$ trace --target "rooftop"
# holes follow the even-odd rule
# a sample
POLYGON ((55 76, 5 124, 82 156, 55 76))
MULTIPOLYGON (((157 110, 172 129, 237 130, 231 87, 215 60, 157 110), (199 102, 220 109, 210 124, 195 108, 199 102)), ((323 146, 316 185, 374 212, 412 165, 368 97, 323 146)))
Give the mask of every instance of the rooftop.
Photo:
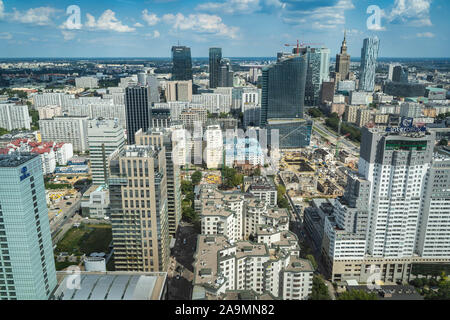
POLYGON ((24 153, 14 153, 6 155, 2 154, 0 156, 0 168, 3 167, 13 168, 14 167, 18 167, 24 164, 37 156, 36 154, 24 153))

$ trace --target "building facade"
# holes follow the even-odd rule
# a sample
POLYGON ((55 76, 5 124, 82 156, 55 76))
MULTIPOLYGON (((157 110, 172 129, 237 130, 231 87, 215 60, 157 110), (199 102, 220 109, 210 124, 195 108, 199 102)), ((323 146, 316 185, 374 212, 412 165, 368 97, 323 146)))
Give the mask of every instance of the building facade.
POLYGON ((373 92, 375 88, 375 81, 377 62, 380 42, 377 36, 369 38, 364 39, 363 47, 361 53, 361 64, 360 68, 359 89, 361 91, 373 92))

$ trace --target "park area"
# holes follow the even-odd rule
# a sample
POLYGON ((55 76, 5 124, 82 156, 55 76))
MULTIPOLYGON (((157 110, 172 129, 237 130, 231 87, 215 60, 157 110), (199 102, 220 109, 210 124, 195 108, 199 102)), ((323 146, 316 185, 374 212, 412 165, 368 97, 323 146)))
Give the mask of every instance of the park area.
POLYGON ((61 253, 67 254, 69 256, 74 255, 72 256, 78 257, 77 262, 79 258, 85 254, 88 256, 94 252, 100 252, 109 253, 109 246, 112 240, 112 230, 110 225, 103 224, 99 225, 92 225, 82 224, 78 227, 74 227, 70 230, 67 233, 62 240, 58 242, 55 252, 57 256, 61 253))

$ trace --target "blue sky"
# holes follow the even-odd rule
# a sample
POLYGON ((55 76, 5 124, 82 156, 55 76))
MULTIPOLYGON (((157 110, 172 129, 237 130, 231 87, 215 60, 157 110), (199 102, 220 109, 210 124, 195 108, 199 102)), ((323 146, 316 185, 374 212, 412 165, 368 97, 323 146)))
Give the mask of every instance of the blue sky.
POLYGON ((450 1, 446 0, 224 0, 150 0, 146 1, 128 0, 57 0, 42 1, 32 0, 0 0, 0 57, 169 57, 171 46, 178 43, 190 46, 194 57, 207 57, 209 47, 222 46, 224 56, 232 57, 253 56, 275 56, 277 52, 283 50, 286 43, 296 43, 297 38, 306 43, 319 43, 331 48, 333 56, 339 49, 344 29, 348 29, 348 43, 350 54, 355 57, 359 57, 363 39, 371 35, 376 35, 381 39, 380 57, 449 57, 449 25, 450 1), (377 5, 380 9, 381 24, 368 29, 366 22, 371 14, 366 12, 369 5, 377 5), (67 23, 68 15, 65 10, 72 5, 77 5, 80 9, 81 21, 71 25, 67 23))

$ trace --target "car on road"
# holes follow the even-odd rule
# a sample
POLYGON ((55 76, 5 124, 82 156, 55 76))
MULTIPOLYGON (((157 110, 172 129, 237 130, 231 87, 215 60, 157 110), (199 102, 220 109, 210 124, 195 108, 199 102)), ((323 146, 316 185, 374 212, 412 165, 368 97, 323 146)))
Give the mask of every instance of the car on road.
POLYGON ((185 244, 186 246, 187 241, 185 238, 183 241, 184 246, 185 244))
POLYGON ((68 202, 65 204, 69 205, 72 205, 72 202, 68 202))
POLYGON ((177 275, 176 278, 178 280, 180 280, 180 275, 177 275))

